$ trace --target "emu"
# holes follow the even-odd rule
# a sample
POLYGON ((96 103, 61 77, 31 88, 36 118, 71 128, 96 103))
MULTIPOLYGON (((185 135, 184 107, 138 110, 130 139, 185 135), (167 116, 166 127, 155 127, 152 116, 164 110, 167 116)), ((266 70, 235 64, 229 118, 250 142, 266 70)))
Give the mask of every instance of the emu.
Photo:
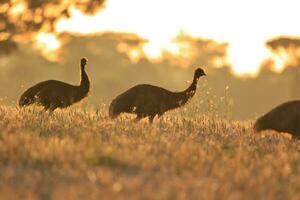
POLYGON ((135 120, 138 121, 143 118, 149 117, 149 122, 152 123, 155 116, 158 115, 158 117, 162 116, 166 111, 182 106, 188 102, 194 95, 196 91, 197 87, 197 83, 199 78, 206 75, 203 69, 199 68, 195 70, 193 81, 189 87, 185 90, 181 92, 172 92, 163 88, 151 85, 145 84, 137 85, 133 87, 116 97, 111 103, 109 109, 109 116, 112 118, 118 117, 117 116, 122 113, 132 113, 137 115, 135 120))
POLYGON ((274 130, 278 132, 283 132, 290 133, 295 138, 300 138, 300 100, 295 100, 297 101, 292 101, 284 103, 276 107, 261 117, 257 119, 257 120, 254 125, 254 130, 258 132, 265 130, 274 130))
POLYGON ((60 81, 54 80, 49 80, 41 82, 31 87, 24 92, 21 96, 19 100, 19 106, 22 107, 30 105, 35 103, 43 106, 45 111, 48 110, 51 112, 58 108, 65 108, 81 100, 86 97, 89 91, 90 87, 90 83, 89 78, 85 70, 85 67, 87 63, 87 58, 82 58, 80 63, 81 71, 81 78, 80 85, 71 85, 60 81))

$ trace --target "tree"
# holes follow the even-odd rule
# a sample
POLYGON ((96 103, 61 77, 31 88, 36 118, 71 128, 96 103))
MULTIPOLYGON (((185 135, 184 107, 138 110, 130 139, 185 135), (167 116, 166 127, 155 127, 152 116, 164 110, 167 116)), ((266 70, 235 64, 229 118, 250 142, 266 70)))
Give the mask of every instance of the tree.
POLYGON ((37 33, 41 31, 48 32, 55 32, 55 25, 57 21, 63 17, 70 17, 69 13, 71 8, 81 9, 80 10, 87 14, 92 14, 102 8, 105 0, 66 0, 68 1, 60 0, 0 0, 0 54, 7 54, 14 50, 18 47, 18 43, 25 40, 26 41, 31 40, 37 33))
POLYGON ((219 43, 215 41, 207 39, 197 38, 181 33, 172 42, 177 45, 177 52, 165 52, 164 57, 169 60, 173 64, 178 65, 183 67, 198 66, 204 66, 212 68, 215 67, 227 67, 228 63, 226 63, 227 52, 228 44, 226 43, 219 43))
POLYGON ((299 88, 300 82, 300 38, 284 37, 280 37, 271 40, 266 43, 266 45, 274 54, 279 55, 284 62, 285 68, 294 68, 296 72, 295 74, 294 72, 294 78, 292 82, 292 88, 291 95, 294 99, 300 96, 300 86, 299 88))
POLYGON ((273 53, 274 53, 280 56, 284 60, 286 65, 289 66, 299 66, 300 60, 300 51, 299 53, 300 47, 300 39, 298 38, 283 37, 279 37, 271 40, 266 43, 267 47, 269 47, 273 53))

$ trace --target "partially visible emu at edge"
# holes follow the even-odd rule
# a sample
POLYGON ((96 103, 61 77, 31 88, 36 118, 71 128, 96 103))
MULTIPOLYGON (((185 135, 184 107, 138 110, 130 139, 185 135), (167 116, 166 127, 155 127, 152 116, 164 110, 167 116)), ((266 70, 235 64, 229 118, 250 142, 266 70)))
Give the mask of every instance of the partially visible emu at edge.
POLYGON ((300 100, 295 100, 297 101, 292 101, 284 103, 276 107, 258 119, 257 120, 254 125, 254 128, 257 132, 265 130, 274 130, 278 132, 284 132, 292 134, 293 137, 299 139, 300 137, 300 100))
POLYGON ((87 58, 82 58, 80 63, 81 71, 81 78, 80 85, 70 85, 70 84, 55 80, 49 80, 41 82, 31 87, 24 92, 21 96, 19 100, 19 106, 21 107, 30 105, 35 103, 43 106, 45 110, 53 111, 57 108, 65 108, 81 100, 86 97, 89 91, 90 87, 90 82, 87 74, 85 71, 85 67, 87 63, 87 58))
POLYGON ((197 83, 200 77, 206 75, 203 69, 199 68, 195 70, 193 82, 191 84, 187 89, 181 92, 172 92, 163 88, 151 85, 145 84, 137 85, 133 87, 116 97, 111 103, 109 109, 109 116, 112 118, 118 117, 117 116, 122 113, 132 113, 136 114, 136 121, 149 116, 149 122, 152 123, 155 116, 158 115, 158 117, 162 116, 166 111, 182 106, 188 102, 194 95, 196 91, 197 87, 197 83))

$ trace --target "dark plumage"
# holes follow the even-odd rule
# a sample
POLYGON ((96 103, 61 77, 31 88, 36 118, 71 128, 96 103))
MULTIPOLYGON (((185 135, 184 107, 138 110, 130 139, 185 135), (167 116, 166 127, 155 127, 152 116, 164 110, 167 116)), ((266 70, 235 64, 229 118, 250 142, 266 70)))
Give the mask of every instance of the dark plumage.
POLYGON ((286 132, 291 134, 296 138, 300 138, 300 101, 298 100, 296 101, 292 101, 284 103, 276 107, 261 117, 255 122, 254 127, 255 131, 256 131, 269 130, 267 129, 274 130, 280 132, 286 132))
POLYGON ((143 119, 141 118, 149 117, 149 121, 152 122, 155 116, 158 115, 159 117, 167 111, 181 106, 188 102, 189 99, 193 97, 196 91, 198 79, 202 76, 206 75, 204 71, 199 67, 196 71, 195 69, 194 78, 192 84, 185 90, 181 92, 172 92, 163 88, 151 85, 144 84, 135 86, 126 91, 118 96, 111 102, 109 110, 109 114, 111 118, 117 117, 121 113, 133 113, 137 114, 136 120, 143 119))
POLYGON ((80 63, 81 71, 81 78, 80 85, 71 85, 60 81, 54 80, 48 80, 37 84, 33 86, 24 92, 21 96, 19 100, 19 107, 27 106, 31 104, 35 103, 39 104, 43 106, 45 110, 53 111, 57 108, 64 108, 69 106, 77 102, 86 97, 89 91, 90 87, 90 82, 87 74, 85 71, 85 67, 87 62, 87 58, 82 58, 80 63))

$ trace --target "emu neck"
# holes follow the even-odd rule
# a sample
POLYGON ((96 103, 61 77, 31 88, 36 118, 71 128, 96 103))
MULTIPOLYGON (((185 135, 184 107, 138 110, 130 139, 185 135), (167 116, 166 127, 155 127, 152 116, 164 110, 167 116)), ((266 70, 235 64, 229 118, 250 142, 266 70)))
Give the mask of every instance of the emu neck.
POLYGON ((85 95, 86 97, 89 91, 90 85, 90 83, 89 78, 83 67, 81 67, 81 77, 80 86, 79 84, 78 89, 75 96, 76 96, 75 99, 78 100, 79 100, 85 97, 85 95))
POLYGON ((193 82, 191 84, 184 92, 185 97, 186 95, 187 100, 193 97, 196 91, 197 87, 197 85, 199 77, 194 76, 193 82))
POLYGON ((174 107, 178 107, 187 103, 189 99, 193 97, 196 91, 197 87, 197 83, 199 78, 195 76, 194 77, 193 82, 191 84, 187 89, 182 92, 180 92, 176 93, 176 95, 175 99, 176 99, 174 107))

